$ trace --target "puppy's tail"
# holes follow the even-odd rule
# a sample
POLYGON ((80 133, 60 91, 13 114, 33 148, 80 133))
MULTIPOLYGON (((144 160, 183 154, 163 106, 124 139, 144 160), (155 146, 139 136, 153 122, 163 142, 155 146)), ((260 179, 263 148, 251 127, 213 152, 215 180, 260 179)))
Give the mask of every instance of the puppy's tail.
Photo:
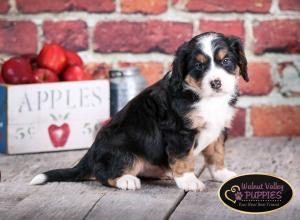
POLYGON ((32 185, 38 185, 43 184, 47 182, 64 182, 62 181, 69 182, 73 182, 81 180, 90 174, 90 168, 88 165, 88 152, 80 161, 79 163, 72 168, 51 170, 41 174, 39 174, 33 178, 29 184, 32 185))

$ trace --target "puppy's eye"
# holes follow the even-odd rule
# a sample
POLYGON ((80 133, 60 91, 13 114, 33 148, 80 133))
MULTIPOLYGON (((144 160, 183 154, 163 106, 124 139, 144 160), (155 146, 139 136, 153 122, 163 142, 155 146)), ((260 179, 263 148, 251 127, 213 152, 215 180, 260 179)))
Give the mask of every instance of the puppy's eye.
POLYGON ((232 62, 230 58, 226 57, 222 62, 222 65, 226 67, 227 66, 233 65, 232 64, 232 62))

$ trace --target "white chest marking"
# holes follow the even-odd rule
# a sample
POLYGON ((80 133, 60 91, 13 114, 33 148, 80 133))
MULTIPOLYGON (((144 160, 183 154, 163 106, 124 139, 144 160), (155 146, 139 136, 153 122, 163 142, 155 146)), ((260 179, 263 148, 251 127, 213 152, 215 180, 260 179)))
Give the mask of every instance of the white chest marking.
POLYGON ((218 138, 224 127, 230 127, 231 122, 233 118, 235 111, 234 107, 229 106, 228 102, 229 102, 231 97, 228 95, 224 96, 208 97, 200 100, 195 106, 198 110, 200 116, 204 119, 205 123, 205 127, 200 130, 198 137, 198 144, 194 150, 194 154, 197 155, 210 144, 218 138))

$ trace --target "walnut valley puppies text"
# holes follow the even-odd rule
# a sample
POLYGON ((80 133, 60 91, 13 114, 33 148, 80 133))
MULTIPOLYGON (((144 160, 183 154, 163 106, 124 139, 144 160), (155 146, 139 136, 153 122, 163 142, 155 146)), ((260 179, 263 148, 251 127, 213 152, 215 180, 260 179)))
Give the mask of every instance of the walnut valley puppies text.
POLYGON ((254 184, 252 181, 251 184, 242 182, 241 187, 241 191, 245 192, 243 194, 239 192, 240 197, 235 194, 235 196, 237 200, 241 200, 241 199, 244 194, 244 199, 249 200, 255 200, 253 199, 262 200, 275 200, 279 200, 282 198, 282 194, 284 189, 284 185, 274 181, 273 183, 267 182, 259 184, 254 184))
POLYGON ((223 184, 219 191, 219 196, 222 201, 225 205, 242 212, 251 213, 263 213, 272 211, 280 208, 286 205, 291 200, 293 193, 291 186, 284 180, 280 178, 273 176, 262 174, 245 174, 232 179, 223 184))

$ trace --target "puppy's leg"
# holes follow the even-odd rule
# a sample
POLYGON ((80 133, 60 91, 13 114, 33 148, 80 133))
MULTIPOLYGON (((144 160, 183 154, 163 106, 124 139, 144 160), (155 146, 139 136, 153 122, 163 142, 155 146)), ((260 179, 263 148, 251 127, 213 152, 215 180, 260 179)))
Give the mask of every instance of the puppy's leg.
POLYGON ((170 164, 171 169, 174 177, 174 179, 178 187, 185 190, 186 191, 202 191, 205 189, 205 185, 195 176, 194 171, 194 160, 193 149, 191 149, 189 153, 184 157, 179 159, 175 159, 173 163, 170 164))
POLYGON ((141 183, 140 179, 136 177, 142 168, 143 165, 140 160, 135 158, 134 155, 132 158, 127 155, 124 156, 119 159, 115 157, 112 163, 98 163, 95 169, 95 175, 96 179, 100 181, 102 184, 121 189, 126 190, 135 190, 141 188, 141 183), (127 158, 127 161, 124 161, 124 158, 127 158), (105 164, 107 166, 102 166, 105 164))
POLYGON ((144 161, 137 158, 135 158, 133 164, 129 167, 125 169, 122 176, 115 179, 110 182, 116 187, 125 190, 133 190, 140 189, 141 187, 141 182, 139 178, 137 178, 137 176, 143 168, 144 164, 144 161))
POLYGON ((236 173, 225 168, 224 163, 224 144, 226 140, 226 131, 224 131, 215 142, 211 144, 202 151, 203 154, 205 159, 206 164, 211 175, 214 180, 218 181, 223 182, 237 175, 236 174, 236 173))
POLYGON ((141 183, 140 179, 133 175, 127 174, 125 174, 120 177, 115 179, 110 180, 109 183, 112 186, 116 187, 120 189, 127 190, 133 190, 140 189, 141 187, 141 183))
POLYGON ((152 164, 147 161, 143 160, 140 161, 143 163, 143 164, 141 172, 137 175, 140 177, 143 177, 148 178, 166 180, 173 179, 173 178, 172 174, 170 170, 164 167, 159 166, 155 165, 152 164))

